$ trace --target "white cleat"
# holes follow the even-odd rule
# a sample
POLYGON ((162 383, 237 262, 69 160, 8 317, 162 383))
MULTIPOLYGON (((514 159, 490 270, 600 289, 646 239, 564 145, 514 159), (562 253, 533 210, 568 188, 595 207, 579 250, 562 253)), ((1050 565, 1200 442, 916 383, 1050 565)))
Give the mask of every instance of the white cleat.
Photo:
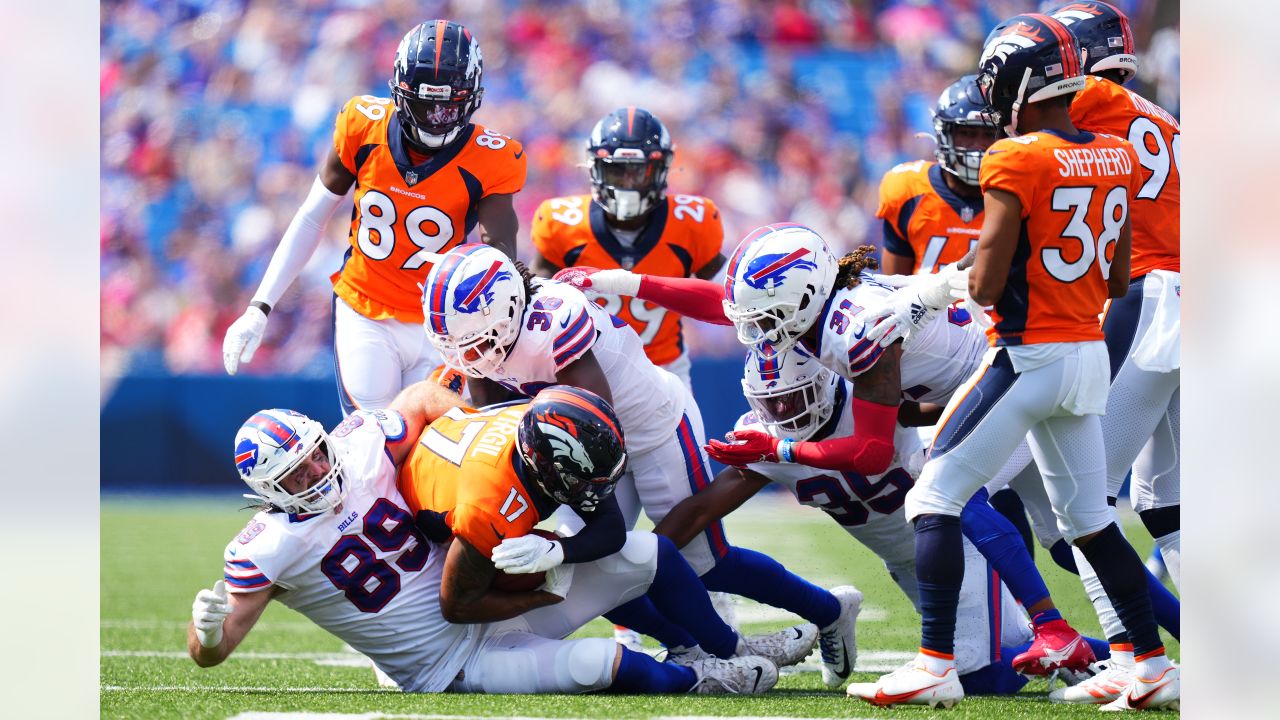
POLYGON ((819 649, 822 661, 822 678, 827 687, 832 688, 840 686, 849 676, 855 665, 857 657, 856 634, 856 620, 861 608, 863 594, 853 586, 840 586, 830 590, 840 603, 840 613, 836 621, 829 626, 820 630, 818 640, 819 649))
POLYGON ((934 674, 914 659, 902 667, 872 683, 851 683, 846 692, 848 696, 862 699, 876 706, 889 707, 896 705, 926 705, 932 708, 950 709, 964 698, 964 692, 955 667, 950 667, 940 675, 934 674))
POLYGON ((1088 668, 1096 673, 1091 677, 1071 686, 1051 690, 1049 694, 1050 701, 1056 703, 1089 704, 1105 704, 1116 700, 1120 695, 1134 680, 1133 666, 1123 663, 1117 663, 1110 659, 1092 663, 1088 668))
POLYGON ((726 624, 730 626, 735 632, 739 632, 739 626, 736 609, 737 605, 737 601, 736 596, 728 593, 720 592, 709 592, 710 599, 713 607, 716 612, 726 624))
POLYGON ((701 649, 700 645, 696 645, 691 647, 679 646, 669 648, 663 661, 665 662, 692 668, 696 662, 713 657, 701 649))
POLYGON ((810 622, 771 633, 746 637, 741 636, 735 656, 754 655, 766 657, 778 667, 784 667, 794 665, 800 662, 811 653, 817 641, 818 633, 817 627, 810 622))
POLYGON ((1134 676, 1132 681, 1119 695, 1116 699, 1100 708, 1101 711, 1117 711, 1158 709, 1179 710, 1180 704, 1180 676, 1178 668, 1169 666, 1150 679, 1134 676))
POLYGON ((762 694, 773 688, 778 680, 778 670, 775 664, 766 657, 750 656, 737 656, 726 660, 708 656, 689 665, 695 672, 697 680, 689 692, 699 694, 732 694, 751 695, 762 694))

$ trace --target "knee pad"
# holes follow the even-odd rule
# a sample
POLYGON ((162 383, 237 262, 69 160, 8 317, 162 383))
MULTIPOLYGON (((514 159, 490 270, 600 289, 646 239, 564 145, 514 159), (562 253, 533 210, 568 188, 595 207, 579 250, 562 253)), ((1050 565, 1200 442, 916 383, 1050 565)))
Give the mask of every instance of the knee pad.
POLYGON ((619 551, 596 562, 605 572, 612 575, 636 573, 646 574, 651 578, 657 567, 660 540, 666 540, 669 546, 671 542, 665 538, 660 538, 651 532, 629 531, 623 546, 619 551))
POLYGON ((557 654, 555 662, 555 677, 557 686, 564 692, 576 693, 598 690, 608 687, 612 683, 614 662, 617 656, 618 646, 612 639, 598 638, 567 640, 565 646, 557 654))
POLYGON ((1180 504, 1167 507, 1154 508, 1141 511, 1139 515, 1145 526, 1153 538, 1159 538, 1180 530, 1180 504))

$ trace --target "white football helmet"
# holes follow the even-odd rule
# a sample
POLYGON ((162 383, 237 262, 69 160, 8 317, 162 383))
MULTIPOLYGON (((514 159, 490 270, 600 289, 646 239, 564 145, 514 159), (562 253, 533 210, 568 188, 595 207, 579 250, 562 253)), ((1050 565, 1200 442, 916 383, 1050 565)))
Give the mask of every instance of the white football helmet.
POLYGON ((742 385, 747 401, 769 434, 779 439, 806 440, 831 419, 839 377, 800 347, 795 347, 784 353, 770 354, 752 351, 747 354, 742 385))
POLYGON ((341 475, 342 461, 320 423, 292 410, 268 409, 254 414, 240 427, 235 440, 235 463, 241 478, 255 494, 244 494, 249 499, 262 500, 283 511, 300 514, 327 512, 342 502, 346 492, 341 475), (295 494, 287 491, 281 481, 318 449, 324 453, 330 466, 329 472, 319 480, 295 494))
POLYGON ((775 223, 754 230, 741 241, 729 262, 725 277, 725 314, 734 323, 740 342, 759 351, 767 341, 777 353, 786 352, 814 324, 833 288, 837 271, 837 260, 820 236, 807 227, 793 223, 775 223))
POLYGON ((454 248, 435 264, 424 285, 423 306, 426 333, 431 343, 442 355, 447 364, 477 378, 492 376, 501 367, 518 335, 527 298, 523 278, 513 262, 501 251, 485 244, 467 243, 454 248))

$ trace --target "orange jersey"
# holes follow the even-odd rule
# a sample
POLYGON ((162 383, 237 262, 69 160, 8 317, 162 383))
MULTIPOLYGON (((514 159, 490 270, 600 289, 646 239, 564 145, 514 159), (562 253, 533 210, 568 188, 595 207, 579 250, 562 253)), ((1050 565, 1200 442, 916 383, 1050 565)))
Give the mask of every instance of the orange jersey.
POLYGON ((1143 183, 1131 200, 1132 250, 1131 278, 1136 278, 1156 269, 1178 271, 1180 267, 1180 129, 1178 121, 1163 108, 1113 82, 1089 75, 1085 89, 1077 94, 1071 105, 1071 119, 1078 129, 1124 137, 1134 146, 1141 166, 1143 183))
POLYGON ((1128 142, 1113 136, 1084 132, 1068 138, 1046 130, 995 142, 984 157, 980 174, 982 191, 1001 190, 1017 196, 1021 204, 1021 230, 1005 288, 992 313, 995 327, 986 331, 993 346, 1103 340, 1098 318, 1108 297, 1107 279, 1115 248, 1128 214, 1129 202, 1142 183, 1137 154, 1128 142))
POLYGON ((455 142, 420 165, 413 165, 391 100, 364 95, 349 99, 335 121, 334 144, 341 163, 357 178, 349 237, 351 248, 342 269, 333 275, 335 293, 361 314, 374 320, 392 318, 406 322, 423 323, 420 288, 432 266, 432 253, 442 253, 465 241, 477 222, 477 203, 487 195, 516 193, 524 186, 527 162, 521 143, 476 124, 464 128, 455 142))
MULTIPOLYGON (((532 240, 538 252, 550 262, 560 267, 589 266, 605 269, 620 268, 640 273, 671 277, 691 277, 719 255, 723 241, 723 227, 717 207, 707 198, 691 195, 669 195, 663 204, 654 209, 652 219, 630 248, 620 243, 605 223, 604 211, 588 194, 546 200, 537 209, 532 230, 532 240)), ((664 365, 677 359, 684 351, 680 316, 639 298, 613 296, 596 299, 606 310, 629 324, 640 337, 650 360, 657 365, 664 365)))
POLYGON ((889 252, 914 259, 913 273, 933 273, 941 266, 961 260, 977 242, 983 221, 983 202, 981 197, 967 199, 958 195, 947 186, 943 176, 944 170, 937 163, 920 160, 897 165, 886 173, 880 184, 880 198, 876 216, 883 220, 884 247, 889 252))
MULTIPOLYGON (((488 557, 504 538, 527 535, 542 518, 513 463, 517 428, 528 407, 527 403, 481 411, 458 408, 452 409, 427 427, 399 472, 397 483, 400 492, 415 515, 424 511, 434 513, 442 529, 453 536, 461 537, 488 557)), ((439 543, 443 539, 428 533, 428 537, 439 543)))

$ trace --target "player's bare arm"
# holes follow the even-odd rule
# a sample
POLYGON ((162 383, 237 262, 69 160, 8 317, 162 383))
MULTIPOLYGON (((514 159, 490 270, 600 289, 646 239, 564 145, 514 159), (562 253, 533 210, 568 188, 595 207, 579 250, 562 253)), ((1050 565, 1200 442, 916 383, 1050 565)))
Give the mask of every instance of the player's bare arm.
POLYGON ((516 258, 516 239, 519 223, 513 204, 513 194, 493 194, 482 198, 477 205, 478 221, 481 228, 481 237, 483 242, 500 250, 510 258, 516 258))
POLYGON ((1109 297, 1113 299, 1123 297, 1128 293, 1131 265, 1132 232, 1131 230, 1131 220, 1127 217, 1115 247, 1108 279, 1108 285, 1109 297))
POLYGON ((555 275, 561 268, 553 263, 539 252, 532 261, 532 273, 537 276, 549 278, 555 275))
POLYGON ((669 538, 678 548, 682 548, 703 532, 712 523, 731 513, 768 484, 769 480, 761 474, 745 468, 727 467, 720 471, 712 483, 674 506, 655 528, 654 532, 669 538))
POLYGON ((205 647, 199 641, 194 622, 188 623, 187 640, 187 648, 190 655, 199 667, 210 667, 220 664, 231 654, 257 622, 275 592, 274 587, 250 593, 228 593, 228 601, 232 608, 222 625, 222 638, 220 643, 212 647, 205 647))
POLYGON ((471 394, 472 403, 476 407, 482 407, 515 399, 516 394, 495 381, 485 378, 467 377, 467 387, 471 394))
POLYGON ((703 267, 696 271, 695 276, 700 279, 707 280, 713 280, 727 261, 727 257, 720 253, 706 263, 703 267))
POLYGON ((914 258, 890 252, 887 249, 882 252, 882 259, 881 263, 882 267, 881 273, 885 275, 908 275, 912 274, 914 267, 914 258))
POLYGON ((336 195, 345 195, 357 179, 341 162, 336 147, 331 145, 318 173, 320 180, 329 191, 336 195))
POLYGON ((400 442, 388 443, 387 448, 391 455, 393 464, 399 467, 412 451, 426 426, 454 407, 467 407, 461 397, 431 381, 421 381, 402 390, 388 408, 398 412, 405 420, 406 430, 400 442))
POLYGON ((561 602, 563 597, 541 591, 517 592, 497 592, 490 589, 497 570, 490 559, 461 537, 455 537, 450 543, 443 573, 441 588, 441 611, 447 621, 457 624, 467 624, 493 622, 509 619, 528 611, 561 602))
POLYGON ((993 188, 986 191, 984 198, 985 217, 968 282, 970 295, 979 305, 992 305, 1002 296, 1017 245, 1021 222, 1022 203, 1016 195, 1007 191, 993 188))
POLYGON ((854 398, 882 405, 897 407, 901 402, 902 393, 900 360, 901 356, 901 342, 889 346, 869 369, 856 377, 852 394, 854 398))
POLYGON ((583 356, 566 366, 556 374, 557 383, 583 388, 601 397, 608 403, 613 404, 612 394, 608 381, 593 352, 589 350, 583 356))

